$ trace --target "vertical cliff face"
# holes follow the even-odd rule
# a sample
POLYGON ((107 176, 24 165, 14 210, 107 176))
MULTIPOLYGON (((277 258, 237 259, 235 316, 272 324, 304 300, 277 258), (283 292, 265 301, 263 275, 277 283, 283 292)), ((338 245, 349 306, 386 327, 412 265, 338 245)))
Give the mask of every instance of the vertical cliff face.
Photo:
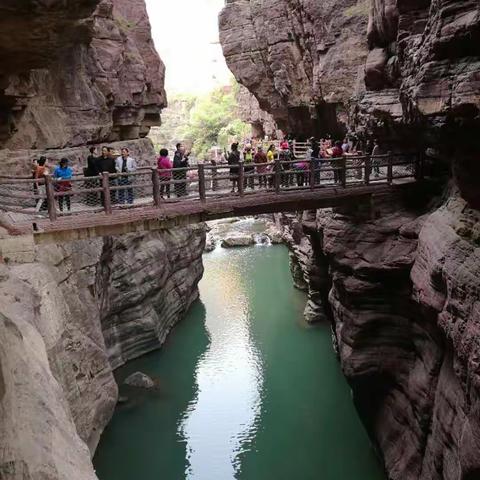
POLYGON ((477 357, 479 350, 477 330, 480 319, 478 304, 480 258, 477 247, 480 216, 457 193, 453 192, 448 200, 431 214, 426 207, 401 198, 377 199, 375 213, 377 220, 371 220, 356 209, 337 211, 326 210, 296 218, 283 217, 278 219, 284 226, 287 239, 311 291, 320 293, 309 298, 317 313, 311 320, 331 320, 343 370, 352 387, 354 398, 362 418, 383 456, 389 477, 395 480, 474 479, 480 472, 480 446, 478 434, 480 425, 477 357))
MULTIPOLYGON (((190 305, 198 296, 197 284, 203 272, 201 260, 205 241, 205 232, 202 226, 164 232, 86 242, 77 242, 63 246, 44 246, 38 250, 30 241, 16 239, 18 255, 6 257, 7 265, 0 263, 0 433, 2 448, 0 455, 0 475, 2 479, 33 478, 76 480, 96 479, 90 460, 102 432, 110 419, 117 401, 117 389, 112 370, 126 361, 160 347, 170 329, 183 318, 190 305)), ((13 240, 0 238, 0 248, 13 240)))
POLYGON ((198 296, 197 285, 203 274, 202 254, 205 246, 205 230, 203 224, 183 229, 176 229, 165 232, 154 232, 141 235, 129 235, 119 238, 107 240, 104 245, 97 281, 100 303, 102 328, 111 364, 115 368, 130 360, 155 349, 164 342, 170 330, 186 312, 198 296))
POLYGON ((154 48, 144 1, 98 0, 40 2, 29 0, 1 5, 0 39, 0 147, 12 150, 35 148, 62 148, 106 141, 134 139, 147 135, 150 126, 160 124, 160 112, 166 101, 163 85, 164 67, 154 48))
POLYGON ((480 97, 480 7, 477 1, 427 0, 416 2, 384 0, 374 0, 372 4, 368 32, 369 53, 365 71, 365 92, 356 100, 355 113, 358 130, 372 133, 390 140, 400 142, 406 138, 421 145, 430 145, 438 149, 446 149, 449 154, 455 153, 455 148, 471 142, 470 133, 479 129, 480 97))
POLYGON ((364 62, 366 54, 366 44, 364 33, 367 24, 368 6, 366 1, 344 0, 331 0, 319 2, 308 0, 230 0, 220 15, 220 39, 228 65, 239 82, 255 95, 262 109, 272 115, 282 130, 306 136, 314 134, 339 133, 343 131, 346 122, 345 105, 354 89, 358 72, 364 62))

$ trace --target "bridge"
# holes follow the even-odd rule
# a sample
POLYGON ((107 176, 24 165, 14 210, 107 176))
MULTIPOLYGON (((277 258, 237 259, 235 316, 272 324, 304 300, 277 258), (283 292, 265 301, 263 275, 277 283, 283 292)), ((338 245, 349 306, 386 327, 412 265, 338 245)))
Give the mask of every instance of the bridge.
POLYGON ((160 173, 155 167, 145 166, 132 173, 112 175, 105 173, 100 177, 74 176, 67 185, 47 175, 44 179, 0 177, 0 225, 12 235, 33 235, 35 243, 58 243, 104 236, 165 229, 222 218, 333 207, 368 200, 375 196, 406 189, 423 178, 423 162, 418 154, 391 154, 377 156, 346 156, 321 162, 307 160, 281 161, 278 157, 274 163, 246 165, 242 162, 233 171, 229 165, 200 164, 190 167, 160 173), (231 192, 232 178, 238 182, 235 191, 231 192))

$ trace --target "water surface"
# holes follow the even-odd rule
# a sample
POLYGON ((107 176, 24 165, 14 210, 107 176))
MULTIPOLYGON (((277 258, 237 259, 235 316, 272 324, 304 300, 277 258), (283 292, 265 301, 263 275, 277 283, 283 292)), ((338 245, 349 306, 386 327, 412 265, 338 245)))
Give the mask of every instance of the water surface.
POLYGON ((302 315, 306 300, 305 294, 293 288, 288 266, 288 251, 282 246, 229 250, 219 249, 205 256, 205 275, 200 285, 201 299, 193 308, 185 321, 177 327, 162 350, 133 362, 117 373, 120 379, 139 369, 158 379, 160 386, 159 393, 134 398, 131 404, 119 408, 103 437, 95 459, 99 480, 291 480, 379 480, 385 478, 352 403, 350 392, 331 347, 330 329, 326 326, 312 328, 305 325, 302 315))

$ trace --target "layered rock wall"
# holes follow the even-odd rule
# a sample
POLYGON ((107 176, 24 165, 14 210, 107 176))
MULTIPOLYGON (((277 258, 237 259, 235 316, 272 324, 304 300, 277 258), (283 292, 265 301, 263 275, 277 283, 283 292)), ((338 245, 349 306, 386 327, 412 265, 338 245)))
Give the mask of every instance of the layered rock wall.
POLYGON ((154 48, 150 33, 150 26, 144 1, 107 0, 55 1, 50 2, 23 0, 19 2, 3 2, 0 9, 0 147, 15 150, 23 149, 64 148, 105 141, 130 140, 147 135, 150 125, 159 125, 161 108, 167 103, 163 87, 164 67, 154 48))
POLYGON ((237 80, 256 96, 261 109, 272 115, 282 131, 300 136, 320 135, 327 132, 342 134, 347 120, 345 107, 355 88, 358 72, 365 60, 367 49, 364 33, 367 25, 368 2, 364 0, 331 0, 319 2, 311 0, 230 0, 220 15, 220 39, 227 63, 237 80))
MULTIPOLYGON (((0 455, 0 478, 7 480, 21 478, 37 478, 75 480, 95 479, 90 459, 102 432, 110 419, 117 401, 117 389, 112 370, 126 361, 160 347, 170 329, 181 319, 198 295, 197 285, 203 271, 201 260, 206 235, 202 226, 165 232, 106 239, 93 242, 78 242, 65 246, 50 246, 37 249, 29 239, 16 239, 18 254, 5 256, 6 264, 0 264, 0 433, 2 444, 0 455)), ((0 241, 0 246, 13 240, 8 237, 0 241)))

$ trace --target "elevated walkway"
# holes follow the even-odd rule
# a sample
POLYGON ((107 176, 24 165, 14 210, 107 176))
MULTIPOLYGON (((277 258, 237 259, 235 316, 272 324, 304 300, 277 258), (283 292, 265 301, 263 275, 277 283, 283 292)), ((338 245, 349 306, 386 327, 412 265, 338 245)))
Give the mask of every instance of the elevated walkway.
POLYGON ((167 174, 151 168, 143 168, 133 174, 105 175, 100 178, 75 177, 67 186, 49 177, 43 180, 0 178, 0 208, 3 212, 0 223, 12 235, 33 235, 35 243, 59 243, 104 236, 159 230, 222 218, 334 207, 356 203, 373 196, 410 188, 422 179, 422 164, 418 157, 388 154, 377 157, 346 157, 321 163, 303 160, 256 165, 255 169, 242 163, 232 171, 225 165, 200 165, 183 169, 175 169, 167 174), (238 180, 236 191, 231 193, 231 179, 238 180), (169 199, 166 193, 166 185, 172 189, 169 199))

